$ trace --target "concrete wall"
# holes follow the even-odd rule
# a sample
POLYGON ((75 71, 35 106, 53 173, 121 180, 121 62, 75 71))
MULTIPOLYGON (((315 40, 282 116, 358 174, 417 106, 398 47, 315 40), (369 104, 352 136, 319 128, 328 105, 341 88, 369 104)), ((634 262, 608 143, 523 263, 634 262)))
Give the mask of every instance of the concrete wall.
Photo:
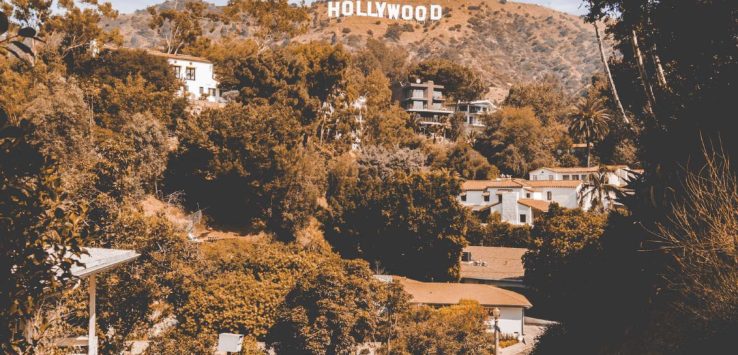
MULTIPOLYGON (((500 317, 498 324, 501 333, 511 335, 517 334, 521 335, 523 334, 524 316, 524 309, 521 307, 508 307, 500 306, 500 317)), ((494 319, 491 319, 487 322, 489 326, 488 331, 493 332, 494 319)))

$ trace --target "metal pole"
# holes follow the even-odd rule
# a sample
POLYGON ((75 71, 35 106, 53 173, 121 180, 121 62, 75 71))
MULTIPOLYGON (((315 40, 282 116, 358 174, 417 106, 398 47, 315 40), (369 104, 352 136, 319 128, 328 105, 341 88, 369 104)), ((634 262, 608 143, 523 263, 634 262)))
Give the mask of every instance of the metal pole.
POLYGON ((495 341, 494 347, 495 351, 495 355, 499 355, 499 332, 498 323, 498 319, 496 316, 494 326, 494 343, 495 341))
POLYGON ((89 277, 89 320, 88 347, 88 355, 97 355, 97 349, 96 326, 96 277, 94 274, 89 277))

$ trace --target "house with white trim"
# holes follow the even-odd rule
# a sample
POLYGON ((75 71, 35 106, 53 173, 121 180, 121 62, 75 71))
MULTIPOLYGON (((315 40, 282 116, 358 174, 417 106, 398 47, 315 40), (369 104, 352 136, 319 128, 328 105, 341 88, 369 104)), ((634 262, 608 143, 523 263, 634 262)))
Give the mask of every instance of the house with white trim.
POLYGON ((222 102, 219 87, 219 82, 216 80, 213 63, 205 58, 180 54, 171 54, 150 50, 146 50, 149 54, 166 58, 173 72, 178 79, 182 80, 183 84, 180 90, 180 95, 183 95, 192 100, 200 100, 215 103, 222 102))
POLYGON ((497 106, 491 100, 477 100, 475 101, 455 103, 455 112, 460 112, 464 114, 464 123, 468 128, 477 129, 481 129, 485 127, 485 125, 480 116, 486 114, 490 114, 498 110, 497 106))
MULTIPOLYGON (((550 204, 554 202, 565 208, 579 208, 579 197, 585 183, 580 180, 529 180, 513 178, 503 178, 491 180, 468 180, 462 183, 461 192, 458 198, 459 203, 477 212, 499 213, 502 221, 515 225, 532 225, 534 220, 539 214, 547 212, 550 204)), ((584 206, 586 210, 589 206, 584 206)))
POLYGON ((591 175, 596 174, 602 169, 606 170, 607 183, 611 185, 621 187, 626 185, 632 173, 638 171, 631 169, 625 165, 606 165, 601 167, 542 167, 529 172, 529 179, 532 181, 553 180, 557 181, 578 180, 588 181, 591 175))

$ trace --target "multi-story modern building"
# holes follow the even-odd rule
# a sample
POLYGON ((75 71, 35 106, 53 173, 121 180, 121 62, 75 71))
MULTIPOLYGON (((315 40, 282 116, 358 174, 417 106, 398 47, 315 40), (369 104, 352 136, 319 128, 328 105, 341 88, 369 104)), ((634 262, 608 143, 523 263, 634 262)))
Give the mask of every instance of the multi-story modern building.
POLYGON ((418 79, 415 83, 409 83, 402 87, 401 106, 412 115, 416 116, 421 130, 430 136, 442 138, 448 123, 448 116, 452 115, 453 111, 444 106, 445 99, 443 92, 444 87, 431 81, 422 82, 418 79))
POLYGON ((464 102, 460 102, 454 105, 456 112, 463 112, 466 126, 473 129, 481 129, 485 126, 480 117, 480 115, 487 114, 497 111, 497 106, 489 100, 476 100, 478 101, 464 102))

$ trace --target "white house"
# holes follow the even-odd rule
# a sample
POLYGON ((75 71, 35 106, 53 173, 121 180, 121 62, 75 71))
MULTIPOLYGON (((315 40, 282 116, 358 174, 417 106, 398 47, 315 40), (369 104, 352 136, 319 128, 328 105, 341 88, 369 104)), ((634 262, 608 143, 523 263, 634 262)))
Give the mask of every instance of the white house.
POLYGON ((178 54, 169 54, 151 50, 146 51, 153 55, 167 58, 168 62, 176 77, 182 80, 183 84, 180 93, 192 100, 201 100, 216 103, 222 101, 218 87, 219 83, 215 77, 213 63, 204 58, 194 56, 178 54))
POLYGON ((488 114, 496 111, 497 107, 494 103, 488 100, 476 100, 478 101, 464 102, 460 102, 455 105, 455 111, 464 113, 465 121, 466 125, 473 128, 481 128, 486 127, 479 116, 484 114, 488 114))
POLYGON ((467 180, 462 185, 462 191, 457 200, 463 205, 475 211, 486 211, 498 213, 503 221, 516 225, 532 225, 534 218, 539 214, 547 211, 550 203, 555 202, 566 208, 579 208, 579 198, 584 182, 579 180, 531 180, 506 178, 491 180, 467 180))
MULTIPOLYGON (((483 284, 461 283, 423 282, 399 276, 377 275, 378 279, 384 282, 392 282, 397 281, 410 296, 410 304, 421 304, 439 307, 455 305, 464 300, 476 301, 491 313, 492 309, 497 307, 500 311, 499 326, 501 334, 515 336, 524 335, 524 320, 525 310, 533 306, 525 296, 518 293, 493 286, 483 284)), ((488 320, 489 326, 488 331, 493 331, 493 320, 490 316, 488 320)))
POLYGON ((601 167, 543 167, 529 172, 529 179, 533 181, 550 180, 564 181, 569 180, 582 180, 587 181, 591 175, 600 172, 601 169, 604 169, 608 184, 620 187, 625 186, 630 178, 630 174, 635 171, 624 165, 606 165, 601 167))

